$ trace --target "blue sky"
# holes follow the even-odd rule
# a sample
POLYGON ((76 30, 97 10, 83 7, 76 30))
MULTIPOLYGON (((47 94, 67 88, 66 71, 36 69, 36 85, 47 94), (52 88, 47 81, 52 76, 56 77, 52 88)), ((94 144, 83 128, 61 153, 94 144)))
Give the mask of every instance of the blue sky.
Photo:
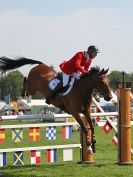
MULTIPOLYGON (((133 62, 132 58, 133 54, 133 0, 113 0, 109 1, 105 0, 43 0, 5 0, 0 2, 0 56, 6 56, 11 57, 22 56, 35 59, 40 60, 49 65, 54 65, 55 69, 59 70, 59 63, 72 57, 77 51, 86 50, 88 46, 93 44, 97 46, 101 52, 94 61, 92 65, 98 65, 106 68, 110 67, 110 71, 117 70, 129 72, 133 72, 133 62)), ((33 66, 26 66, 19 69, 25 76, 33 66)))

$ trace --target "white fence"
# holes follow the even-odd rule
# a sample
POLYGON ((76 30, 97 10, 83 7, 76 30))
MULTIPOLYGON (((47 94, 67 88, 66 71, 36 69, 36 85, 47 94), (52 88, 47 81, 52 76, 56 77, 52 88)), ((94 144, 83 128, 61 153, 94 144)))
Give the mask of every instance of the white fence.
MULTIPOLYGON (((67 118, 71 118, 73 116, 66 114, 59 114, 49 115, 45 114, 43 115, 17 115, 5 116, 1 116, 1 121, 8 120, 13 120, 11 121, 18 120, 32 120, 36 119, 39 120, 47 118, 51 118, 57 120, 55 121, 60 121, 57 123, 58 122, 52 123, 45 123, 21 124, 20 123, 15 125, 4 125, 0 124, 0 130, 13 129, 33 128, 39 127, 39 128, 43 127, 47 128, 48 127, 53 127, 66 126, 64 127, 70 126, 74 126, 79 124, 76 122, 60 122, 67 118)), ((0 159, 2 156, 2 154, 11 152, 13 153, 29 151, 39 151, 46 150, 51 149, 49 150, 56 149, 64 149, 68 151, 68 154, 64 156, 67 157, 72 156, 72 152, 70 150, 71 154, 70 156, 69 151, 70 149, 79 148, 81 152, 81 144, 66 144, 64 145, 53 145, 47 146, 29 147, 9 148, 4 149, 0 149, 0 159)), ((119 114, 117 113, 92 113, 91 115, 92 117, 103 116, 116 116, 119 114)), ((72 157, 64 161, 66 161, 72 159, 72 157)), ((1 163, 1 158, 0 161, 1 163)))

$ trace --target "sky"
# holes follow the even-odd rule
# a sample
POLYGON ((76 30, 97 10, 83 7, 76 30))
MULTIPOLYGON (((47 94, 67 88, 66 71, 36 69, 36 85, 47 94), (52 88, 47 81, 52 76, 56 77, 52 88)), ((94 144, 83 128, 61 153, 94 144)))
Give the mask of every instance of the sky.
MULTIPOLYGON (((0 56, 6 56, 12 58, 23 56, 24 57, 39 60, 48 65, 53 65, 56 70, 59 71, 59 65, 62 61, 70 59, 77 52, 87 50, 88 46, 95 45, 100 49, 100 53, 93 61, 92 66, 99 66, 106 69, 109 68, 110 72, 115 70, 124 71, 128 73, 133 72, 133 1, 131 0, 81 0, 4 0, 0 0, 0 56)), ((27 65, 18 69, 23 73, 26 77, 33 66, 27 65)))

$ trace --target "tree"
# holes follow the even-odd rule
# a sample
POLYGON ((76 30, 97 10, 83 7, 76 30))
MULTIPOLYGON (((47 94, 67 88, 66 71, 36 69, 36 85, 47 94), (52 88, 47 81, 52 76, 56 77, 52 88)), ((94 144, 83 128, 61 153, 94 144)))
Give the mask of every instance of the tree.
MULTIPOLYGON (((116 88, 115 83, 118 82, 122 82, 123 81, 123 77, 122 72, 118 71, 112 71, 109 76, 110 82, 110 86, 113 90, 114 89, 116 88)), ((128 75, 125 71, 124 74, 124 81, 126 82, 130 82, 131 81, 131 77, 129 73, 128 75)))
POLYGON ((130 74, 130 78, 132 89, 133 87, 133 72, 131 72, 130 74))
POLYGON ((23 82, 24 76, 17 70, 10 72, 6 75, 1 78, 1 97, 3 101, 6 98, 4 97, 10 94, 10 96, 11 100, 15 100, 19 97, 17 96, 21 96, 21 94, 23 87, 23 82))

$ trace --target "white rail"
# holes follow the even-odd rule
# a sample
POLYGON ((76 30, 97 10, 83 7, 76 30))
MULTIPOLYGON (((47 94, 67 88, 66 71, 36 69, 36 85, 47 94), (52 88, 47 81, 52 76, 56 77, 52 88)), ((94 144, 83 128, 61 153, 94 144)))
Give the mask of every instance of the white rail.
POLYGON ((70 125, 74 126, 72 125, 78 125, 78 123, 76 122, 66 122, 62 123, 49 123, 43 124, 45 123, 41 124, 36 123, 38 124, 27 124, 13 125, 0 125, 1 130, 2 129, 15 128, 28 128, 31 127, 29 128, 36 127, 50 127, 65 126, 70 126, 68 125, 72 126, 70 125))
POLYGON ((46 146, 32 147, 17 148, 2 149, 0 149, 0 153, 7 152, 11 152, 26 151, 39 150, 54 149, 62 149, 67 148, 65 149, 72 148, 81 148, 81 144, 69 144, 67 145, 56 145, 46 146))
MULTIPOLYGON (((39 120, 44 118, 45 119, 63 118, 71 118, 74 116, 67 114, 38 114, 36 115, 15 115, 5 116, 1 116, 1 119, 4 120, 24 120, 35 119, 39 119, 39 120)), ((109 116, 118 116, 118 112, 101 112, 99 113, 91 113, 91 117, 95 117, 100 116, 100 117, 109 116)))

